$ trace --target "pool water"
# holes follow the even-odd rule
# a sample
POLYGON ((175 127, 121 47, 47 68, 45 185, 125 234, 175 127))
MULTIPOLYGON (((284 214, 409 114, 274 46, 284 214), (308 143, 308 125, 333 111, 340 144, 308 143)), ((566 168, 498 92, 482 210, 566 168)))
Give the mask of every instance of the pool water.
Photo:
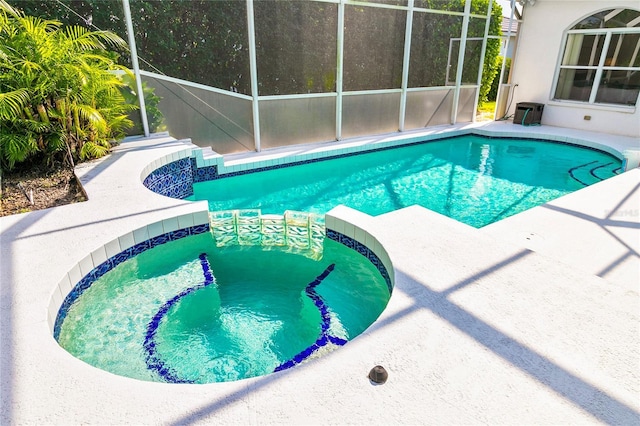
POLYGON ((323 214, 340 204, 346 205, 374 216, 417 204, 475 227, 481 227, 549 201, 615 175, 621 171, 621 160, 600 151, 569 145, 535 140, 524 140, 467 135, 459 137, 288 167, 274 169, 203 182, 194 184, 194 193, 188 200, 208 200, 210 211, 237 209, 261 209, 263 213, 281 214, 287 209, 323 214))
POLYGON ((209 232, 154 247, 120 264, 93 283, 71 306, 60 329, 58 343, 74 356, 94 366, 119 375, 149 381, 180 383, 203 383, 229 381, 262 375, 301 363, 337 348, 364 331, 381 313, 390 298, 389 288, 378 270, 365 257, 337 242, 325 238, 321 259, 272 248, 239 245, 218 247, 209 232))

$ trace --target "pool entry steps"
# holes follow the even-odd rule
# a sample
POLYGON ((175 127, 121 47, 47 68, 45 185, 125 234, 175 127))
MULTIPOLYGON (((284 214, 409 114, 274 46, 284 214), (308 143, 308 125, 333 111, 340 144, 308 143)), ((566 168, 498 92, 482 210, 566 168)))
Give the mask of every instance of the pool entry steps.
POLYGON ((329 308, 320 294, 314 290, 335 268, 335 264, 330 264, 317 278, 306 286, 305 292, 308 297, 313 300, 321 315, 322 320, 321 329, 321 333, 317 340, 311 345, 296 355, 291 359, 283 363, 274 369, 274 372, 285 370, 303 362, 309 359, 323 348, 327 348, 327 352, 336 347, 345 345, 347 340, 331 334, 332 316, 329 308))
POLYGON ((216 284, 206 253, 201 253, 199 258, 202 268, 204 279, 202 283, 184 290, 163 304, 148 324, 143 346, 146 354, 145 360, 148 369, 154 371, 165 381, 171 383, 194 383, 194 381, 181 378, 161 358, 156 350, 157 346, 155 340, 157 330, 163 318, 172 307, 184 297, 202 288, 216 284))
MULTIPOLYGON (((387 252, 377 239, 366 230, 351 222, 350 215, 361 213, 342 207, 333 210, 324 216, 292 211, 288 211, 283 215, 262 215, 259 210, 213 212, 199 211, 158 221, 134 230, 111 241, 91 252, 66 274, 53 291, 49 305, 49 326, 54 338, 58 341, 62 325, 71 307, 94 282, 120 264, 148 250, 168 242, 210 232, 217 246, 226 245, 259 245, 263 248, 281 250, 306 256, 315 260, 322 258, 324 237, 333 240, 362 255, 377 268, 385 281, 390 295, 394 284, 393 266, 387 252)), ((163 361, 157 350, 156 334, 166 314, 183 298, 198 290, 217 285, 214 275, 215 265, 210 265, 206 254, 202 253, 199 257, 203 277, 202 281, 182 291, 163 302, 147 324, 142 344, 147 368, 168 383, 188 383, 189 379, 180 376, 163 361)), ((340 336, 341 325, 316 289, 337 267, 333 263, 305 287, 304 295, 310 299, 320 314, 320 334, 311 345, 276 367, 274 371, 287 369, 346 344, 347 340, 340 336)))
MULTIPOLYGON (((203 280, 200 284, 187 288, 164 303, 156 313, 148 324, 143 345, 145 352, 145 360, 148 369, 154 372, 166 382, 171 383, 196 383, 193 381, 179 376, 170 365, 164 362, 157 350, 156 335, 159 327, 168 312, 184 297, 208 286, 216 286, 216 281, 206 253, 201 253, 199 257, 203 275, 203 280)), ((324 271, 305 287, 305 295, 312 300, 321 317, 320 334, 316 341, 296 355, 277 366, 273 371, 276 372, 291 368, 308 360, 317 355, 326 353, 346 344, 347 340, 333 334, 332 322, 336 321, 324 299, 315 289, 325 279, 334 271, 336 265, 332 263, 324 271)))
POLYGON ((597 181, 601 181, 617 175, 622 172, 623 168, 618 166, 617 163, 609 162, 592 161, 572 168, 568 170, 568 173, 571 178, 586 187, 591 184, 587 182, 593 182, 594 177, 597 181))
POLYGON ((156 193, 173 198, 183 199, 193 195, 193 184, 197 183, 262 171, 321 161, 328 159, 357 155, 363 153, 389 149, 402 146, 407 146, 467 135, 485 136, 489 138, 509 139, 514 137, 580 146, 605 152, 622 160, 622 167, 613 174, 617 174, 640 166, 640 149, 626 149, 621 152, 602 144, 569 137, 549 134, 539 135, 534 133, 525 135, 502 132, 495 132, 479 129, 472 131, 458 129, 444 133, 419 136, 396 140, 392 138, 371 143, 354 144, 348 148, 333 150, 312 149, 308 152, 246 163, 226 164, 223 156, 214 152, 209 148, 201 148, 193 145, 189 139, 181 140, 188 148, 157 159, 146 166, 141 173, 141 179, 145 187, 156 193))

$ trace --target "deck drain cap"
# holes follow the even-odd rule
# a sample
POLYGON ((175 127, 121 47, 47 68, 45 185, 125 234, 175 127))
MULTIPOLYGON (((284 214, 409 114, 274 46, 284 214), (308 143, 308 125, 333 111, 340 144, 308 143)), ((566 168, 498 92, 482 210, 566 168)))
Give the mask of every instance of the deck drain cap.
POLYGON ((388 375, 388 373, 383 366, 377 365, 371 369, 368 376, 371 381, 372 382, 376 384, 383 384, 387 381, 388 375))

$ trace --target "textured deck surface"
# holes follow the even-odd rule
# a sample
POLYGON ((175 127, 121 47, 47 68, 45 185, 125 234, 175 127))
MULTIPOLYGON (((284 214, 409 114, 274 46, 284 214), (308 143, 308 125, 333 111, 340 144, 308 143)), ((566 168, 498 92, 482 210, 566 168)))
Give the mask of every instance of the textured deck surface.
MULTIPOLYGON (((386 311, 365 333, 329 355, 290 370, 240 382, 203 385, 172 385, 137 381, 103 372, 72 357, 57 345, 47 326, 47 309, 55 284, 85 255, 105 243, 136 228, 161 219, 206 208, 203 203, 189 203, 152 194, 140 184, 140 172, 150 161, 184 147, 169 136, 124 143, 108 159, 83 166, 77 171, 89 195, 89 202, 1 218, 1 409, 0 424, 479 424, 568 424, 591 423, 640 424, 640 169, 634 170, 516 216, 478 230, 416 206, 373 218, 341 206, 331 213, 369 230, 385 246, 395 267, 396 286, 386 311), (374 386, 367 379, 368 370, 380 363, 390 372, 386 385, 374 386)), ((493 127, 505 133, 530 132, 571 135, 571 130, 540 127, 532 129, 502 124, 493 127)), ((607 135, 580 135, 598 143, 609 143, 607 135)), ((634 144, 630 139, 619 138, 609 144, 634 144)))

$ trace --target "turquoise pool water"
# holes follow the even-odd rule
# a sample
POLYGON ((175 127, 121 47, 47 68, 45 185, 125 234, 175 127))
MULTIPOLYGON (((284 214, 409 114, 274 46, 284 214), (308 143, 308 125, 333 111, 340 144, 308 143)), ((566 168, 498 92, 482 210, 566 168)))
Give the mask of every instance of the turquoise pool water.
POLYGON ((584 148, 547 142, 467 136, 258 172, 195 184, 193 200, 208 199, 213 227, 212 232, 186 237, 157 246, 122 262, 93 282, 70 306, 56 336, 60 345, 76 357, 106 371, 136 379, 174 383, 204 383, 237 380, 289 368, 324 354, 348 342, 374 322, 389 301, 391 286, 367 257, 323 236, 317 222, 322 216, 291 212, 293 210, 322 214, 341 203, 375 216, 416 203, 478 228, 620 173, 621 162, 608 154, 584 148), (268 225, 255 224, 256 208, 264 214, 290 212, 291 216, 267 218, 268 225), (242 210, 245 217, 237 218, 227 210, 242 210))
POLYGON ((203 383, 229 381, 262 375, 293 366, 337 348, 364 331, 380 314, 390 298, 389 288, 379 272, 367 258, 335 241, 324 238, 321 257, 307 256, 301 251, 293 253, 274 247, 236 245, 218 247, 210 232, 159 245, 123 262, 94 282, 70 307, 60 329, 58 343, 74 356, 94 366, 119 375, 143 380, 176 383, 203 383))
POLYGON ((194 184, 194 195, 186 199, 209 201, 209 211, 236 209, 261 209, 263 213, 282 213, 287 209, 324 214, 340 203, 372 215, 377 215, 417 204, 473 226, 481 227, 613 176, 620 172, 621 161, 606 153, 570 145, 541 141, 495 138, 469 135, 459 137, 300 165, 269 170, 194 184))

